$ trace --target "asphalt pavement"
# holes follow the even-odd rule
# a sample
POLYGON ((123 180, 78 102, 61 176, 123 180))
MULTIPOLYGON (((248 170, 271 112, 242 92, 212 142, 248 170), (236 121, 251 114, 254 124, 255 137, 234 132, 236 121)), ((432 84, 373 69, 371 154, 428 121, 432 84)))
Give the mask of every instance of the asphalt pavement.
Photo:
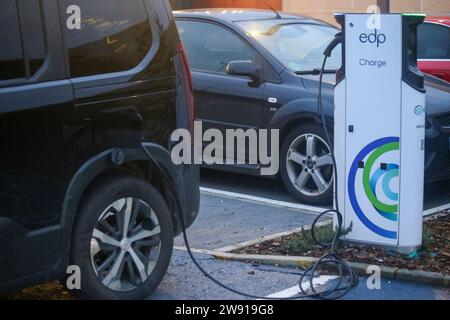
MULTIPOLYGON (((252 240, 277 233, 293 230, 312 223, 316 216, 303 211, 259 204, 248 201, 237 200, 224 197, 202 194, 201 201, 201 210, 197 219, 188 231, 189 242, 193 248, 202 249, 217 249, 226 246, 237 244, 241 242, 252 240)), ((175 240, 175 246, 180 246, 184 244, 183 239, 180 237, 175 240)))

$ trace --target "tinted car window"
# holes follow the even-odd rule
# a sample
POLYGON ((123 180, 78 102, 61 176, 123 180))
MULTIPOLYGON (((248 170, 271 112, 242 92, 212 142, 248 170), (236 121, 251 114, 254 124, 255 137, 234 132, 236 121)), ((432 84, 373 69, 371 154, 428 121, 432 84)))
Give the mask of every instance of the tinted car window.
POLYGON ((0 2, 0 41, 1 45, 0 56, 0 80, 7 80, 31 77, 37 73, 43 65, 46 54, 45 40, 41 10, 39 0, 29 0, 25 2, 18 2, 14 0, 4 0, 0 2), (21 3, 21 7, 17 6, 21 3), (24 22, 21 25, 20 21, 24 22))
POLYGON ((445 26, 440 25, 436 24, 426 23, 419 26, 418 41, 418 55, 419 59, 450 59, 450 28, 445 26))
POLYGON ((0 3, 0 41, 1 45, 0 56, 0 80, 5 80, 18 78, 22 78, 26 76, 24 55, 20 30, 20 26, 17 7, 15 0, 2 0, 0 3))
MULTIPOLYGON (((293 22, 280 22, 280 20, 263 20, 259 21, 245 21, 237 23, 248 35, 252 37, 268 50, 276 58, 287 67, 293 71, 308 71, 317 68, 321 68, 323 60, 323 52, 335 36, 338 31, 333 27, 325 25, 315 25, 293 22)), ((332 70, 340 69, 341 63, 340 47, 333 51, 332 55, 328 60, 327 69, 332 70)))
POLYGON ((129 70, 137 66, 147 54, 151 46, 152 38, 151 30, 143 0, 60 0, 60 6, 63 17, 67 17, 66 10, 70 5, 78 5, 81 10, 81 29, 70 30, 65 27, 65 44, 68 52, 71 76, 77 77, 117 72, 129 70))
POLYGON ((226 73, 226 67, 231 61, 244 60, 255 60, 255 53, 246 43, 233 33, 219 26, 210 23, 187 21, 178 21, 177 23, 180 34, 187 51, 191 68, 204 71, 226 73))
POLYGON ((27 0, 24 7, 21 11, 22 19, 27 22, 27 29, 22 34, 27 60, 29 64, 29 71, 30 75, 34 75, 39 71, 43 64, 46 56, 46 49, 44 32, 41 9, 40 7, 39 0, 27 0))

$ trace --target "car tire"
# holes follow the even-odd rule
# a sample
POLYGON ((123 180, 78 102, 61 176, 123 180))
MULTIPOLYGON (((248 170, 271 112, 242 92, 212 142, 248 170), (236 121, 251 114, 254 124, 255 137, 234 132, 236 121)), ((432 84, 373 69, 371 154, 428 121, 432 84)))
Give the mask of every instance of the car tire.
POLYGON ((284 140, 281 150, 280 163, 281 178, 288 191, 297 199, 302 203, 313 205, 324 205, 332 203, 334 173, 330 147, 326 141, 325 134, 321 125, 313 123, 307 123, 299 126, 290 131, 290 132, 284 140))
POLYGON ((72 237, 71 258, 71 265, 79 266, 81 273, 81 289, 72 291, 75 297, 83 299, 118 300, 131 300, 148 298, 161 282, 167 271, 172 256, 174 232, 172 219, 168 208, 160 193, 146 181, 134 177, 121 175, 109 177, 95 186, 83 201, 76 220, 72 237), (128 221, 128 232, 124 231, 126 227, 128 221))

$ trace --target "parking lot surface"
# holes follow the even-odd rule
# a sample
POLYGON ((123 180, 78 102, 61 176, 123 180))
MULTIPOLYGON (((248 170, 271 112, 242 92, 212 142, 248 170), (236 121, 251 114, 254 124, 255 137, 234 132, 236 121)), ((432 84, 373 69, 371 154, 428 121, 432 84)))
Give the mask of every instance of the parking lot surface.
MULTIPOLYGON (((282 208, 229 198, 203 194, 201 198, 201 211, 199 216, 192 227, 188 229, 188 235, 191 246, 198 249, 216 249, 246 241, 252 240, 277 233, 296 229, 313 222, 315 215, 298 210, 282 208)), ((180 237, 175 240, 175 245, 179 246, 184 244, 182 238, 180 237)))
MULTIPOLYGON (((213 276, 225 284, 237 289, 253 294, 267 296, 275 294, 279 297, 293 296, 300 277, 300 270, 285 268, 279 268, 267 266, 255 266, 244 263, 219 261, 210 256, 197 254, 198 259, 202 266, 213 276)), ((227 291, 208 280, 194 265, 185 252, 175 250, 171 266, 167 275, 161 285, 150 299, 167 300, 232 300, 249 299, 227 291)), ((407 300, 411 299, 434 300, 450 300, 450 292, 447 288, 382 279, 380 290, 368 290, 367 285, 367 278, 361 278, 358 286, 346 296, 344 300, 407 300)))
MULTIPOLYGON (((281 180, 251 176, 245 176, 233 173, 209 170, 203 170, 201 179, 203 187, 243 194, 281 201, 299 203, 296 199, 287 192, 281 180)), ((427 184, 425 186, 424 210, 446 205, 450 204, 450 181, 445 182, 439 182, 427 184)))
MULTIPOLYGON (((192 247, 198 249, 216 249, 273 234, 291 230, 310 224, 320 210, 300 204, 287 193, 280 181, 255 177, 251 177, 228 173, 205 170, 202 174, 202 183, 203 191, 199 218, 187 232, 192 247), (299 204, 298 208, 290 205, 299 204)), ((208 255, 196 254, 203 267, 215 277, 234 288, 256 295, 284 297, 291 296, 298 292, 297 285, 301 271, 290 268, 280 268, 268 266, 258 266, 247 263, 219 261, 208 255)), ((151 299, 175 299, 198 300, 243 299, 243 297, 228 292, 205 278, 194 265, 185 251, 179 249, 184 243, 180 236, 176 241, 177 249, 174 254, 169 272, 162 284, 151 299)), ((423 299, 428 300, 450 300, 450 292, 448 288, 382 279, 381 290, 368 290, 366 278, 361 278, 359 285, 344 299, 383 300, 423 299)), ((450 201, 450 183, 427 185, 425 210, 437 207, 447 207, 450 201)))

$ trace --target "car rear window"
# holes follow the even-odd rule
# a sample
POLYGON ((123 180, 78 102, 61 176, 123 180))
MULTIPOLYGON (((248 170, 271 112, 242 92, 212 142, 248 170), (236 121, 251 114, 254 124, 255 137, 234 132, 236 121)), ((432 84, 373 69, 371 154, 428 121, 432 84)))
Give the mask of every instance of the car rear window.
POLYGON ((149 23, 146 9, 143 0, 60 0, 60 7, 63 17, 67 17, 67 8, 75 4, 80 8, 81 20, 81 29, 64 28, 65 44, 68 54, 71 78, 126 71, 134 68, 141 62, 150 50, 152 42, 152 36, 151 27, 149 23))

